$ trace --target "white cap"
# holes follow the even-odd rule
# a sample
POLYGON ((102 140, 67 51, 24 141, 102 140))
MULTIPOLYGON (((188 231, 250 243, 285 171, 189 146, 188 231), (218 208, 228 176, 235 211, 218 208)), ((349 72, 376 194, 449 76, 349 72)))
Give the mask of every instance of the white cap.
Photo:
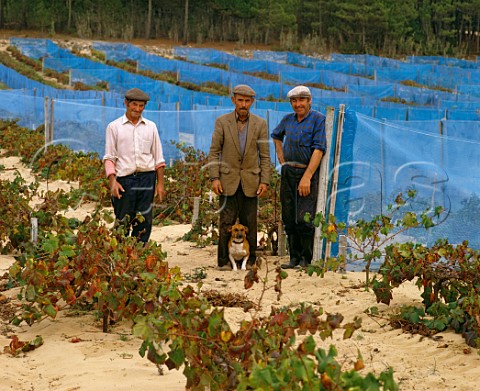
POLYGON ((300 97, 307 97, 311 98, 311 93, 309 88, 305 86, 301 85, 293 88, 293 89, 288 92, 287 97, 288 99, 300 97))

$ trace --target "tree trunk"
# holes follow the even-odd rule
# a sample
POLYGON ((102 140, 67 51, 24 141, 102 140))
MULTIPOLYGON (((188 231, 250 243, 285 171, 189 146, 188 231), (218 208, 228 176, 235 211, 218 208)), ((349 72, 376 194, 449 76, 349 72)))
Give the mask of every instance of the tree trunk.
POLYGON ((188 26, 189 6, 189 0, 185 0, 185 7, 184 20, 183 39, 183 45, 187 45, 188 43, 189 38, 188 35, 188 26))
POLYGON ((69 33, 71 28, 72 10, 72 0, 66 0, 67 10, 68 15, 67 18, 67 30, 69 33))
POLYGON ((151 28, 152 18, 152 0, 148 0, 148 11, 146 23, 145 32, 145 38, 146 40, 150 39, 151 28))

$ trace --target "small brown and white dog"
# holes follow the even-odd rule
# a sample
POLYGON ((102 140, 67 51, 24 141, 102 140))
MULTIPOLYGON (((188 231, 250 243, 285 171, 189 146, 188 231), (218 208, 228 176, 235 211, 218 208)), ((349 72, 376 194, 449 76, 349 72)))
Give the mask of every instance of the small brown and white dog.
POLYGON ((248 232, 248 228, 241 224, 236 223, 228 229, 231 233, 231 237, 229 240, 228 246, 229 258, 231 262, 233 271, 238 271, 237 262, 242 261, 241 270, 246 270, 247 263, 250 253, 250 249, 248 241, 246 236, 248 232))

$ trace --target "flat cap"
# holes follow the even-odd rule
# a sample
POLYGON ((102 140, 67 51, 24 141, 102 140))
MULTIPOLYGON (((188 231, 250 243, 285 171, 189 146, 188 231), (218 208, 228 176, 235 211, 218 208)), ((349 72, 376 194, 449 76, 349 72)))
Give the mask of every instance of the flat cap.
POLYGON ((148 94, 137 88, 132 88, 125 93, 125 98, 129 100, 143 101, 146 102, 150 100, 150 98, 148 94))
POLYGON ((311 92, 309 88, 305 86, 300 85, 295 87, 288 92, 287 97, 288 99, 302 97, 310 97, 311 99, 311 92))
POLYGON ((236 86, 235 86, 233 90, 233 94, 241 94, 239 95, 254 97, 256 94, 254 90, 249 86, 245 84, 240 84, 236 86))

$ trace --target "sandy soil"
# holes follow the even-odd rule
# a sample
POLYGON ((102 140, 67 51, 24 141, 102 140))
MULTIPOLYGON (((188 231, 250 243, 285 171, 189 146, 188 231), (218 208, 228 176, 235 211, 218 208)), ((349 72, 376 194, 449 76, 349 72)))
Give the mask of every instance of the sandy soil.
MULTIPOLYGON (((339 312, 345 316, 345 323, 361 316, 362 328, 349 340, 342 340, 341 331, 332 339, 321 343, 325 347, 334 342, 339 352, 339 361, 349 368, 356 359, 358 350, 362 353, 366 366, 364 372, 373 371, 377 373, 389 367, 394 367, 395 376, 402 390, 452 390, 465 391, 480 390, 477 379, 480 358, 476 351, 468 348, 461 336, 450 332, 439 333, 433 339, 409 334, 389 327, 386 316, 403 304, 420 304, 419 290, 410 282, 394 291, 394 299, 391 307, 376 303, 374 295, 360 287, 366 276, 358 271, 344 274, 329 272, 324 278, 310 277, 301 271, 292 271, 283 283, 283 295, 279 302, 272 289, 262 302, 265 314, 271 306, 298 304, 304 302, 320 306, 327 312, 339 312), (363 312, 374 305, 385 318, 371 318, 363 312)), ((25 342, 40 334, 45 343, 34 351, 15 357, 5 353, 0 354, 0 389, 29 391, 58 390, 134 390, 159 389, 172 391, 185 390, 185 379, 181 372, 164 370, 164 375, 160 375, 155 365, 140 357, 138 351, 141 341, 131 335, 131 324, 124 322, 114 325, 108 335, 102 332, 101 322, 92 315, 70 314, 64 310, 56 320, 46 320, 32 326, 12 326, 6 318, 0 320, 0 353, 9 343, 13 334, 25 342)), ((244 272, 221 272, 216 270, 216 247, 212 245, 201 249, 193 243, 178 240, 191 229, 190 225, 174 225, 153 228, 152 239, 161 244, 170 266, 179 266, 184 274, 194 274, 197 268, 205 268, 204 289, 215 289, 219 291, 244 293, 251 300, 258 300, 260 287, 256 286, 247 292, 243 287, 244 272)), ((16 158, 0 158, 0 164, 6 168, 0 172, 0 179, 12 178, 17 171, 28 181, 34 180, 31 174, 16 158)), ((5 314, 17 304, 16 296, 18 288, 0 292, 0 313, 5 314)), ((241 309, 228 308, 225 314, 234 329, 245 316, 241 309)), ((1 255, 0 260, 0 277, 6 273, 14 258, 1 255)), ((285 259, 269 256, 261 269, 263 273, 285 259)), ((81 218, 92 210, 92 206, 87 205, 69 212, 81 218)), ((73 184, 59 181, 50 184, 50 189, 67 188, 73 184)))
MULTIPOLYGON (((266 312, 273 305, 277 306, 306 302, 320 306, 327 312, 341 312, 345 317, 345 323, 361 316, 363 326, 351 339, 343 341, 340 332, 332 339, 322 343, 325 347, 334 342, 339 352, 338 360, 349 368, 356 359, 358 350, 362 353, 366 366, 363 372, 373 371, 377 373, 392 366, 401 390, 450 390, 465 391, 480 390, 477 378, 480 358, 476 351, 468 348, 462 337, 451 332, 439 333, 433 339, 409 334, 390 328, 386 319, 369 317, 363 312, 375 305, 385 317, 404 304, 411 305, 421 303, 420 292, 411 282, 394 291, 394 299, 390 307, 376 303, 374 294, 359 287, 366 277, 362 272, 348 272, 344 274, 328 272, 324 278, 311 277, 300 271, 292 271, 284 282, 282 299, 278 302, 273 291, 266 295, 262 305, 266 312)), ((12 326, 5 317, 0 319, 0 390, 36 391, 51 390, 71 391, 120 390, 138 390, 157 389, 173 391, 185 390, 185 379, 181 372, 164 370, 164 375, 160 375, 155 365, 140 357, 138 351, 141 341, 131 336, 131 324, 124 322, 115 325, 108 334, 103 333, 101 322, 92 315, 74 315, 63 312, 54 320, 46 320, 32 326, 12 326), (3 353, 3 347, 8 345, 13 334, 26 341, 40 334, 45 342, 40 348, 18 357, 3 353)), ((258 285, 246 292, 243 287, 244 272, 220 272, 216 270, 216 247, 197 248, 193 243, 178 240, 192 228, 188 225, 173 225, 165 227, 154 227, 151 238, 161 244, 170 266, 179 266, 183 273, 194 273, 197 268, 204 268, 207 275, 203 289, 215 289, 219 291, 244 293, 254 301, 260 296, 258 285)), ((0 164, 6 168, 0 171, 0 179, 12 179, 17 171, 30 183, 34 178, 16 157, 0 157, 0 164)), ((0 314, 7 314, 9 309, 15 309, 17 288, 0 292, 0 314)), ((171 49, 172 42, 154 41, 132 42, 154 52, 171 49)), ((225 313, 234 329, 245 316, 241 309, 228 308, 225 313)), ((0 277, 6 273, 14 257, 0 255, 0 277)), ((92 205, 84 205, 68 213, 81 218, 93 210, 92 205)), ((49 189, 68 188, 77 184, 58 181, 49 184, 49 189)), ((268 257, 266 261, 270 270, 274 263, 286 261, 277 257, 268 257)), ((228 51, 250 49, 226 45, 217 49, 228 51)), ((6 46, 10 33, 0 31, 1 42, 6 46)), ((74 40, 78 44, 89 45, 88 41, 74 40)), ((46 185, 42 184, 40 190, 46 190, 46 185)), ((268 268, 264 264, 262 272, 268 268)))

